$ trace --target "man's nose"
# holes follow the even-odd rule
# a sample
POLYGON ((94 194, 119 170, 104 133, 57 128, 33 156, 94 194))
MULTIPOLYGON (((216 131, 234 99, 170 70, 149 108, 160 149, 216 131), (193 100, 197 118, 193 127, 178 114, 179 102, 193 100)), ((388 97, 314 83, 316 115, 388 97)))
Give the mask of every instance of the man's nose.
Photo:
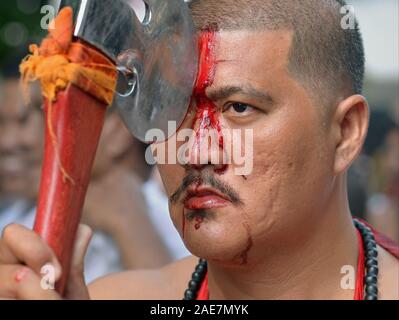
POLYGON ((223 139, 220 132, 216 130, 210 129, 206 129, 204 130, 200 130, 194 133, 194 140, 192 143, 189 154, 188 161, 186 165, 191 169, 197 170, 201 170, 207 167, 212 167, 214 171, 218 173, 222 173, 227 170, 227 166, 225 152, 223 145, 223 139))

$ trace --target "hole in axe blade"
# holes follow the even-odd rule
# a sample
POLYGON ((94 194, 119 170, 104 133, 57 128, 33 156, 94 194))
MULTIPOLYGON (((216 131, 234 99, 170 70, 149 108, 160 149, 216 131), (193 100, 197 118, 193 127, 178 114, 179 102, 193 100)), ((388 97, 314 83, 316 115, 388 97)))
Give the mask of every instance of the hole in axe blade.
POLYGON ((116 91, 119 96, 123 97, 127 97, 135 94, 137 81, 137 72, 134 71, 136 70, 131 70, 127 68, 122 66, 118 66, 117 68, 118 72, 118 75, 116 91))
POLYGON ((127 0, 128 4, 132 7, 139 21, 144 25, 148 24, 151 20, 151 11, 149 6, 148 3, 143 0, 127 0))
POLYGON ((143 2, 145 3, 145 16, 142 22, 142 24, 146 25, 150 23, 151 21, 152 16, 150 7, 149 6, 147 2, 143 2))

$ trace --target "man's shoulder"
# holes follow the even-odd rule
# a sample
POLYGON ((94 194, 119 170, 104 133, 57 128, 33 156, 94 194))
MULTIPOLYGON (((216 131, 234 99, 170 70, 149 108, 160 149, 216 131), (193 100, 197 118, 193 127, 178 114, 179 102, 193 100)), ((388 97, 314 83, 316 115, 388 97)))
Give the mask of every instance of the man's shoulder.
POLYGON ((388 237, 378 231, 371 225, 363 221, 367 225, 371 228, 374 234, 378 247, 378 253, 379 273, 378 278, 379 286, 379 299, 395 300, 399 300, 399 245, 394 241, 388 237))
POLYGON ((136 300, 150 300, 154 299, 159 300, 179 300, 183 298, 183 295, 195 266, 198 262, 198 258, 192 256, 176 261, 159 269, 143 270, 135 270, 112 274, 98 279, 89 285, 90 298, 97 300, 107 299, 136 300))
POLYGON ((399 259, 394 255, 390 252, 380 246, 379 247, 379 253, 378 257, 379 265, 379 274, 378 278, 379 284, 379 299, 395 300, 399 300, 399 259))

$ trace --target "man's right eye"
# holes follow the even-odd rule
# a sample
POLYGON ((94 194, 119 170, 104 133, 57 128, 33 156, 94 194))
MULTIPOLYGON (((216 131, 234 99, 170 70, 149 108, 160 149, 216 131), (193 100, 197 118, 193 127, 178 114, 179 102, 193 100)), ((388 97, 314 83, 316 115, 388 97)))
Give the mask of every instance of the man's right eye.
POLYGON ((236 103, 231 103, 226 105, 223 112, 225 113, 229 113, 232 116, 238 117, 245 116, 249 115, 256 111, 256 108, 244 103, 234 102, 236 103))
POLYGON ((244 113, 249 108, 251 107, 245 104, 239 103, 233 103, 231 107, 233 108, 235 112, 240 113, 244 113))

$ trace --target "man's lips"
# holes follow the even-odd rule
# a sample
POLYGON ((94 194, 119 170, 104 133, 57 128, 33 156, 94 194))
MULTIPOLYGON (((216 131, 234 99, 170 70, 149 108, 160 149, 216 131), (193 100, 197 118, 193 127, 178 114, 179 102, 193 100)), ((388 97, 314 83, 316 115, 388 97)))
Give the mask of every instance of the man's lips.
POLYGON ((209 187, 201 186, 192 186, 187 189, 187 195, 184 201, 184 205, 186 209, 194 210, 203 209, 208 209, 224 207, 230 204, 231 200, 224 194, 215 189, 209 187))

